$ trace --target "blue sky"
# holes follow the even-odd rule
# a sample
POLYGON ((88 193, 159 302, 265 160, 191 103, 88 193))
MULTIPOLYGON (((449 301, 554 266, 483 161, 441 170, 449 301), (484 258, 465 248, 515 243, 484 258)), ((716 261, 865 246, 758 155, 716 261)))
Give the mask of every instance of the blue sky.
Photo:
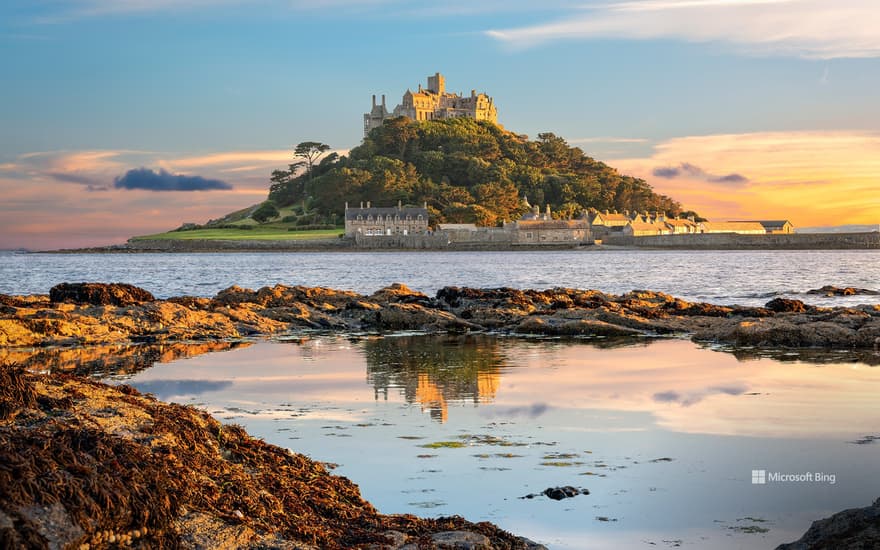
POLYGON ((518 133, 554 132, 624 172, 644 177, 656 188, 717 219, 736 217, 788 217, 800 225, 880 222, 880 31, 880 3, 871 0, 664 0, 437 2, 378 0, 284 1, 188 0, 8 0, 0 6, 0 190, 8 199, 0 208, 0 246, 70 246, 119 242, 131 235, 208 219, 261 200, 272 168, 285 166, 285 152, 301 141, 318 139, 342 151, 358 144, 371 94, 387 94, 391 105, 437 70, 445 74, 452 91, 484 90, 496 99, 501 124, 518 133), (114 179, 138 168, 222 180, 231 187, 194 192, 116 189, 114 179), (749 181, 733 189, 689 174, 673 179, 653 176, 656 168, 697 164, 703 173, 743 173, 749 181), (60 240, 52 223, 82 228, 60 240), (48 193, 67 207, 41 204, 48 193))

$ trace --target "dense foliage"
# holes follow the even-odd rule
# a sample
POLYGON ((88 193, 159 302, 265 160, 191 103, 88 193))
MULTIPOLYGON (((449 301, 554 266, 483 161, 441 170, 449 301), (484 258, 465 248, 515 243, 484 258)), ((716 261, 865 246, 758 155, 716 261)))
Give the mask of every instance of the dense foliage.
POLYGON ((657 194, 645 180, 619 174, 615 169, 586 155, 581 149, 569 146, 564 139, 551 133, 541 133, 536 141, 510 132, 494 124, 465 118, 419 122, 395 117, 376 129, 346 156, 328 155, 302 175, 295 175, 297 165, 273 172, 269 199, 280 206, 302 202, 326 219, 341 215, 346 201, 352 204, 369 201, 378 206, 388 206, 399 203, 419 205, 426 201, 433 222, 475 222, 481 225, 493 225, 518 218, 524 211, 523 196, 536 205, 550 205, 556 217, 566 218, 577 216, 586 208, 617 210, 664 211, 670 216, 682 213, 681 205, 669 197, 657 194))

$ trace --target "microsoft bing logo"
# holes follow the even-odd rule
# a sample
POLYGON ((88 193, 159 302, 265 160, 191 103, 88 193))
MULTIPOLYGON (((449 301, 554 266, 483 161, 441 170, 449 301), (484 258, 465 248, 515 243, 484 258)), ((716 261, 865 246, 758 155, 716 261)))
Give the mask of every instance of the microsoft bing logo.
POLYGON ((752 470, 752 484, 766 484, 766 470, 752 470))

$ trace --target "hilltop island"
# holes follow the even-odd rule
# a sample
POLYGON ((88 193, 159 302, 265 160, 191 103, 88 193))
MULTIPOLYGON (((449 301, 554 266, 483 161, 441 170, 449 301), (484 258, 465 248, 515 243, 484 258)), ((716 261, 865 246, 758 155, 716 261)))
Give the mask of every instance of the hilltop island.
POLYGON ((622 174, 551 132, 539 133, 534 140, 499 125, 496 101, 485 93, 458 94, 447 92, 445 78, 439 73, 427 78, 427 86, 405 91, 399 105, 390 110, 373 96, 371 112, 364 114, 364 139, 343 157, 323 143, 308 140, 295 146, 289 166, 271 172, 267 200, 203 224, 187 223, 170 232, 134 237, 123 245, 88 249, 95 252, 318 251, 392 249, 473 250, 582 249, 601 246, 700 249, 795 249, 880 248, 880 232, 798 234, 787 219, 709 221, 670 197, 656 193, 645 180, 622 174))

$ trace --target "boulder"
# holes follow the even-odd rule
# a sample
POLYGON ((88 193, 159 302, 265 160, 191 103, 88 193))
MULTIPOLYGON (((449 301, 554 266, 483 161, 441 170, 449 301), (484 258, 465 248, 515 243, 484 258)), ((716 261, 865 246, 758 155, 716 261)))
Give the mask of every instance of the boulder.
POLYGON ((71 302, 81 304, 125 306, 155 301, 154 297, 150 292, 135 286, 123 283, 62 283, 50 288, 50 300, 55 303, 64 302, 71 302))
POLYGON ((841 296, 864 295, 876 295, 880 294, 880 291, 853 287, 846 287, 842 288, 830 285, 826 285, 818 289, 812 289, 806 292, 809 294, 831 296, 841 296))
POLYGON ((807 308, 803 301, 783 298, 775 298, 765 304, 765 308, 778 313, 802 313, 807 311, 807 308))
POLYGON ((849 509, 835 514, 830 517, 815 521, 801 538, 794 542, 778 546, 776 550, 856 549, 869 549, 880 548, 880 497, 872 505, 864 508, 849 509))
POLYGON ((435 533, 431 537, 431 541, 437 549, 462 550, 489 550, 493 549, 490 539, 484 535, 469 531, 447 531, 435 533))

